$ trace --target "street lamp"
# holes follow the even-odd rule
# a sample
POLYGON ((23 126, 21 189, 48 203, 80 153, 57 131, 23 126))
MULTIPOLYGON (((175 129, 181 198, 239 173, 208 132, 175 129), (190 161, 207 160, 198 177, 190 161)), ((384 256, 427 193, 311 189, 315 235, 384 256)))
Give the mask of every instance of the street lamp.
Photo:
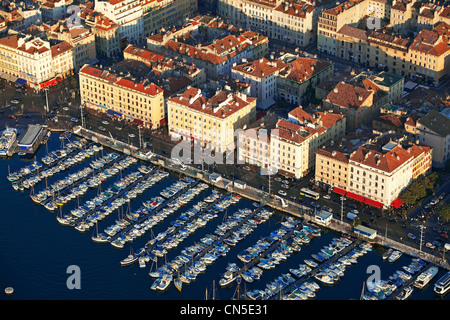
POLYGON ((344 206, 344 201, 345 199, 343 195, 340 197, 341 201, 341 222, 343 222, 344 206))
POLYGON ((46 107, 45 109, 47 113, 49 112, 48 97, 48 87, 45 87, 44 89, 46 97, 46 107))

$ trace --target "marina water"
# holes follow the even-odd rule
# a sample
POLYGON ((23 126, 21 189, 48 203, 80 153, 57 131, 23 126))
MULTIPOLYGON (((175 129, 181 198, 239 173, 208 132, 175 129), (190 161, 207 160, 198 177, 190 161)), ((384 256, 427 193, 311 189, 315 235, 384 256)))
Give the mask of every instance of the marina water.
MULTIPOLYGON (((14 191, 6 178, 9 169, 12 173, 32 162, 16 156, 0 160, 1 183, 0 188, 1 219, 0 228, 0 285, 2 289, 1 299, 34 300, 69 300, 73 299, 90 300, 104 299, 109 300, 145 299, 154 300, 201 300, 213 298, 213 287, 216 299, 229 300, 237 296, 237 292, 256 289, 264 290, 266 284, 294 268, 340 235, 332 231, 324 229, 321 236, 313 239, 298 252, 293 254, 274 269, 264 271, 259 281, 248 283, 242 281, 238 289, 237 282, 226 288, 219 288, 219 280, 229 262, 241 263, 237 257, 239 253, 280 227, 285 218, 284 213, 276 212, 249 235, 230 250, 225 257, 220 257, 190 284, 184 284, 180 293, 172 284, 166 292, 150 290, 154 279, 148 275, 152 261, 144 268, 140 268, 137 262, 128 266, 121 266, 119 262, 128 255, 131 247, 134 251, 143 247, 151 238, 151 230, 119 250, 108 243, 95 243, 90 239, 94 228, 82 233, 69 226, 60 225, 56 219, 57 211, 51 212, 33 202, 30 197, 30 190, 14 191), (68 289, 67 280, 72 274, 69 266, 78 266, 80 271, 80 289, 68 289), (14 295, 6 296, 3 289, 10 286, 14 288, 14 295)), ((359 258, 358 263, 349 267, 338 283, 328 286, 320 284, 320 288, 316 293, 316 300, 359 300, 365 282, 371 274, 367 272, 369 266, 377 265, 381 272, 381 279, 386 280, 394 273, 411 262, 412 258, 404 254, 395 264, 382 261, 383 247, 374 247, 372 251, 359 258)), ((206 226, 198 229, 175 248, 168 251, 166 258, 169 262, 184 248, 199 242, 202 237, 213 232, 224 219, 240 208, 254 209, 252 202, 242 198, 238 203, 219 213, 218 217, 208 222, 206 226)), ((180 177, 172 172, 169 177, 154 185, 129 203, 131 211, 138 209, 144 201, 159 195, 160 191, 177 181, 180 177)), ((179 215, 211 193, 211 186, 187 204, 176 211, 152 229, 154 235, 166 230, 179 215)), ((449 294, 443 297, 436 295, 433 290, 434 283, 445 273, 441 268, 438 274, 425 290, 415 289, 410 300, 422 300, 449 299, 449 294)), ((53 133, 46 146, 42 146, 35 155, 38 162, 46 153, 62 148, 59 134, 53 133)), ((93 159, 89 158, 65 171, 54 175, 47 180, 48 185, 87 166, 93 159)), ((112 225, 119 214, 117 210, 98 223, 99 232, 112 225)), ((91 189, 79 199, 81 204, 95 196, 99 190, 91 189)), ((62 206, 63 214, 76 207, 79 202, 75 199, 62 206)), ((102 191, 119 179, 119 174, 101 184, 102 191)), ((137 170, 137 164, 123 171, 123 176, 137 170)), ((45 182, 41 181, 35 187, 36 192, 45 188, 45 182)), ((105 149, 103 153, 112 152, 105 149)), ((124 204, 124 211, 128 209, 124 204)))

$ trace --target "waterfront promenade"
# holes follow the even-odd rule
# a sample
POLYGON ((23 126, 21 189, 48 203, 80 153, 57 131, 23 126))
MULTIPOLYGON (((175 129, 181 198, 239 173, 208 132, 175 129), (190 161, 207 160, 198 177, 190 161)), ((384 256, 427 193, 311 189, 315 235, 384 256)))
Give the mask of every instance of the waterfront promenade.
MULTIPOLYGON (((218 188, 224 189, 229 192, 233 192, 251 200, 302 219, 306 222, 311 222, 316 223, 313 209, 298 203, 285 199, 282 200, 278 197, 271 197, 268 192, 249 186, 243 188, 239 188, 234 185, 233 181, 223 178, 216 182, 211 181, 210 174, 194 167, 190 166, 183 168, 178 164, 176 164, 169 158, 160 155, 152 154, 152 158, 143 157, 139 152, 138 148, 86 129, 79 127, 75 127, 73 133, 123 153, 132 155, 144 161, 150 161, 155 165, 160 166, 177 173, 199 179, 218 188)), ((352 226, 346 222, 333 218, 330 224, 323 227, 345 234, 376 244, 389 248, 394 248, 414 257, 418 257, 431 263, 437 264, 442 267, 450 270, 450 264, 441 257, 428 253, 381 235, 378 232, 375 239, 369 239, 354 233, 352 226)))

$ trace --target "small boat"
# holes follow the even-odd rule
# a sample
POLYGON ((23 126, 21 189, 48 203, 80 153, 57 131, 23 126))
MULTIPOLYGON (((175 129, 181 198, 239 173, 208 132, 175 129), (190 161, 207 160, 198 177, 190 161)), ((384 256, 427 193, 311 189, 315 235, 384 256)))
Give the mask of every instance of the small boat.
POLYGON ((391 255, 393 251, 393 250, 394 249, 390 248, 383 254, 382 258, 383 260, 387 260, 391 255))
POLYGON ((120 262, 122 266, 130 265, 131 264, 138 260, 139 257, 138 256, 134 254, 130 251, 130 254, 124 259, 120 262))
POLYGON ((180 292, 181 292, 182 288, 183 281, 179 278, 181 277, 178 277, 174 279, 174 285, 176 289, 180 292))
POLYGON ((394 250, 390 256, 389 255, 388 261, 389 263, 393 263, 397 261, 402 255, 402 252, 397 250, 394 250))
POLYGON ((411 286, 409 286, 404 288, 403 288, 400 294, 399 295, 395 297, 395 299, 400 300, 405 300, 409 298, 414 290, 411 286))

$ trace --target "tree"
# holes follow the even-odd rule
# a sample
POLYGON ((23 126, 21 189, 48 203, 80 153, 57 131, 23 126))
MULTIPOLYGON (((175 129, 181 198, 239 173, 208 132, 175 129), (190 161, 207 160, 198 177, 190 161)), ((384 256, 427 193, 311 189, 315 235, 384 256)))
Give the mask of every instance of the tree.
POLYGON ((445 219, 446 223, 449 221, 450 217, 450 206, 442 206, 439 211, 438 215, 444 219, 445 219))

